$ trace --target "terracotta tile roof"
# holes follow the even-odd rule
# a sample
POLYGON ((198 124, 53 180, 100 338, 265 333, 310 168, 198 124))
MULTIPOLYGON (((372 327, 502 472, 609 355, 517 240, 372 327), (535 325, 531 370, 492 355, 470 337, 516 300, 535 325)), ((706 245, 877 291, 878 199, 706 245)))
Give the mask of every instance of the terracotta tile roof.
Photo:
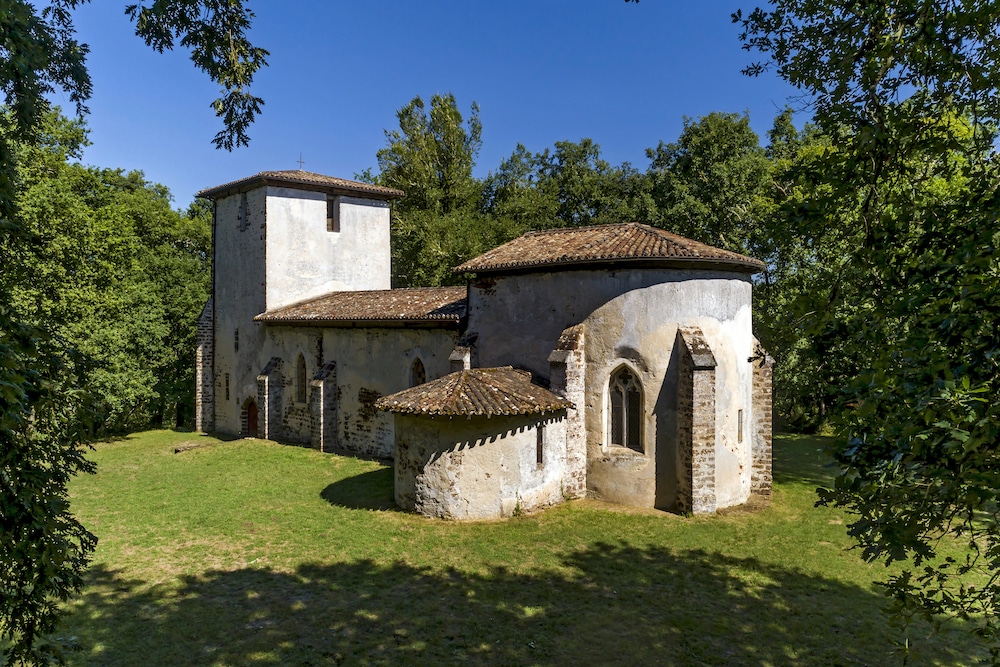
POLYGON ((572 403, 539 386, 532 384, 530 373, 508 367, 470 369, 454 372, 443 377, 378 399, 374 405, 378 409, 392 412, 435 416, 483 416, 490 417, 504 415, 539 414, 573 407, 572 403))
POLYGON ((764 264, 758 260, 714 247, 663 230, 639 223, 623 223, 531 232, 489 251, 454 268, 455 273, 485 273, 529 270, 536 267, 561 267, 641 261, 680 266, 723 265, 729 268, 752 273, 763 270, 764 264))
POLYGON ((396 189, 343 179, 300 170, 281 170, 279 171, 263 171, 251 176, 199 191, 196 196, 212 199, 262 184, 297 185, 309 189, 327 191, 342 194, 353 194, 379 199, 396 199, 405 196, 404 192, 396 189))
POLYGON ((335 323, 393 323, 418 322, 448 324, 457 324, 466 313, 467 287, 443 287, 364 291, 339 291, 273 310, 257 315, 253 320, 269 323, 290 324, 335 323))

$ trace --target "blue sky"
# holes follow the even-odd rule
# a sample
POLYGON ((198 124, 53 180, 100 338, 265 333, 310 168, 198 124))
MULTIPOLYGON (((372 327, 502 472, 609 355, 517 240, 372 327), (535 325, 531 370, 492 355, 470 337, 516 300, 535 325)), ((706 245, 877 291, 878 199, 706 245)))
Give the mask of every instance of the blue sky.
POLYGON ((537 152, 560 140, 595 139, 607 161, 646 168, 645 148, 678 138, 684 116, 697 117, 713 111, 749 112, 753 128, 763 136, 778 110, 793 99, 795 91, 772 75, 750 80, 739 72, 753 57, 739 47, 738 27, 729 20, 739 1, 668 2, 664 0, 642 0, 638 5, 616 0, 462 0, 299 0, 250 0, 257 17, 251 39, 271 52, 268 68, 256 77, 254 92, 265 99, 264 113, 251 129, 251 146, 228 153, 214 149, 210 141, 220 126, 209 105, 218 94, 215 85, 193 67, 184 51, 156 55, 134 36, 120 0, 96 0, 76 11, 79 38, 92 47, 88 62, 95 86, 88 121, 92 143, 82 159, 85 164, 143 170, 147 178, 170 187, 177 207, 186 207, 197 190, 269 169, 295 169, 301 152, 306 170, 349 178, 368 167, 377 169, 376 151, 385 145, 384 129, 396 127, 395 111, 418 94, 427 100, 435 93, 454 93, 464 114, 474 100, 480 104, 484 133, 475 174, 483 177, 520 143, 537 152))

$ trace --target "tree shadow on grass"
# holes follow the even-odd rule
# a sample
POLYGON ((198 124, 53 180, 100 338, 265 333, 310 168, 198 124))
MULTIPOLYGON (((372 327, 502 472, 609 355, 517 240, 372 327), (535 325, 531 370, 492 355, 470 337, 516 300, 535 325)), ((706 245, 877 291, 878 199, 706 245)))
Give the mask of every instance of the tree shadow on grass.
MULTIPOLYGON (((368 562, 305 565, 290 573, 259 569, 212 571, 182 579, 177 587, 128 580, 115 571, 95 567, 86 592, 69 620, 81 644, 72 662, 90 665, 273 665, 800 665, 899 664, 889 651, 894 636, 877 613, 883 599, 866 589, 745 558, 733 558, 703 551, 677 552, 666 549, 600 544, 566 553, 559 569, 521 573, 500 566, 483 573, 422 568, 402 563, 384 565, 368 562)), ((916 663, 967 665, 976 661, 966 644, 941 637, 917 646, 916 663)))
POLYGON ((385 467, 375 470, 345 478, 329 485, 320 493, 321 498, 332 505, 354 509, 388 510, 398 508, 394 500, 394 476, 392 467, 385 467))
POLYGON ((788 435, 775 435, 773 450, 773 479, 776 484, 803 484, 815 487, 829 486, 839 471, 832 458, 831 449, 835 443, 834 438, 818 436, 788 435))

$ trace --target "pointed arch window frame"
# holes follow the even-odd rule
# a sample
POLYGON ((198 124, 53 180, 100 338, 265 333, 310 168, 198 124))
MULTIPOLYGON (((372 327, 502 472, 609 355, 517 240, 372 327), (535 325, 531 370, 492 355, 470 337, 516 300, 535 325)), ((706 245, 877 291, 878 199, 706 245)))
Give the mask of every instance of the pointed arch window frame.
POLYGON ((427 382, 427 377, 426 368, 421 358, 418 356, 411 361, 409 372, 409 386, 414 387, 427 382))
POLYGON ((620 364, 608 375, 606 409, 607 447, 626 449, 645 454, 645 392, 639 374, 627 364, 620 364))

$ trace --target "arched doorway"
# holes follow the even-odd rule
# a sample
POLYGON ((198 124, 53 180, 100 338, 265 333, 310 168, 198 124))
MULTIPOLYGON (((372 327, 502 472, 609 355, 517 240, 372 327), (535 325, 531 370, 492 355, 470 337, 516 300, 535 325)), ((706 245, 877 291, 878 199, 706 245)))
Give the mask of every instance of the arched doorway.
POLYGON ((243 437, 248 437, 255 438, 259 437, 258 418, 258 409, 255 400, 249 398, 244 407, 242 417, 243 437))

